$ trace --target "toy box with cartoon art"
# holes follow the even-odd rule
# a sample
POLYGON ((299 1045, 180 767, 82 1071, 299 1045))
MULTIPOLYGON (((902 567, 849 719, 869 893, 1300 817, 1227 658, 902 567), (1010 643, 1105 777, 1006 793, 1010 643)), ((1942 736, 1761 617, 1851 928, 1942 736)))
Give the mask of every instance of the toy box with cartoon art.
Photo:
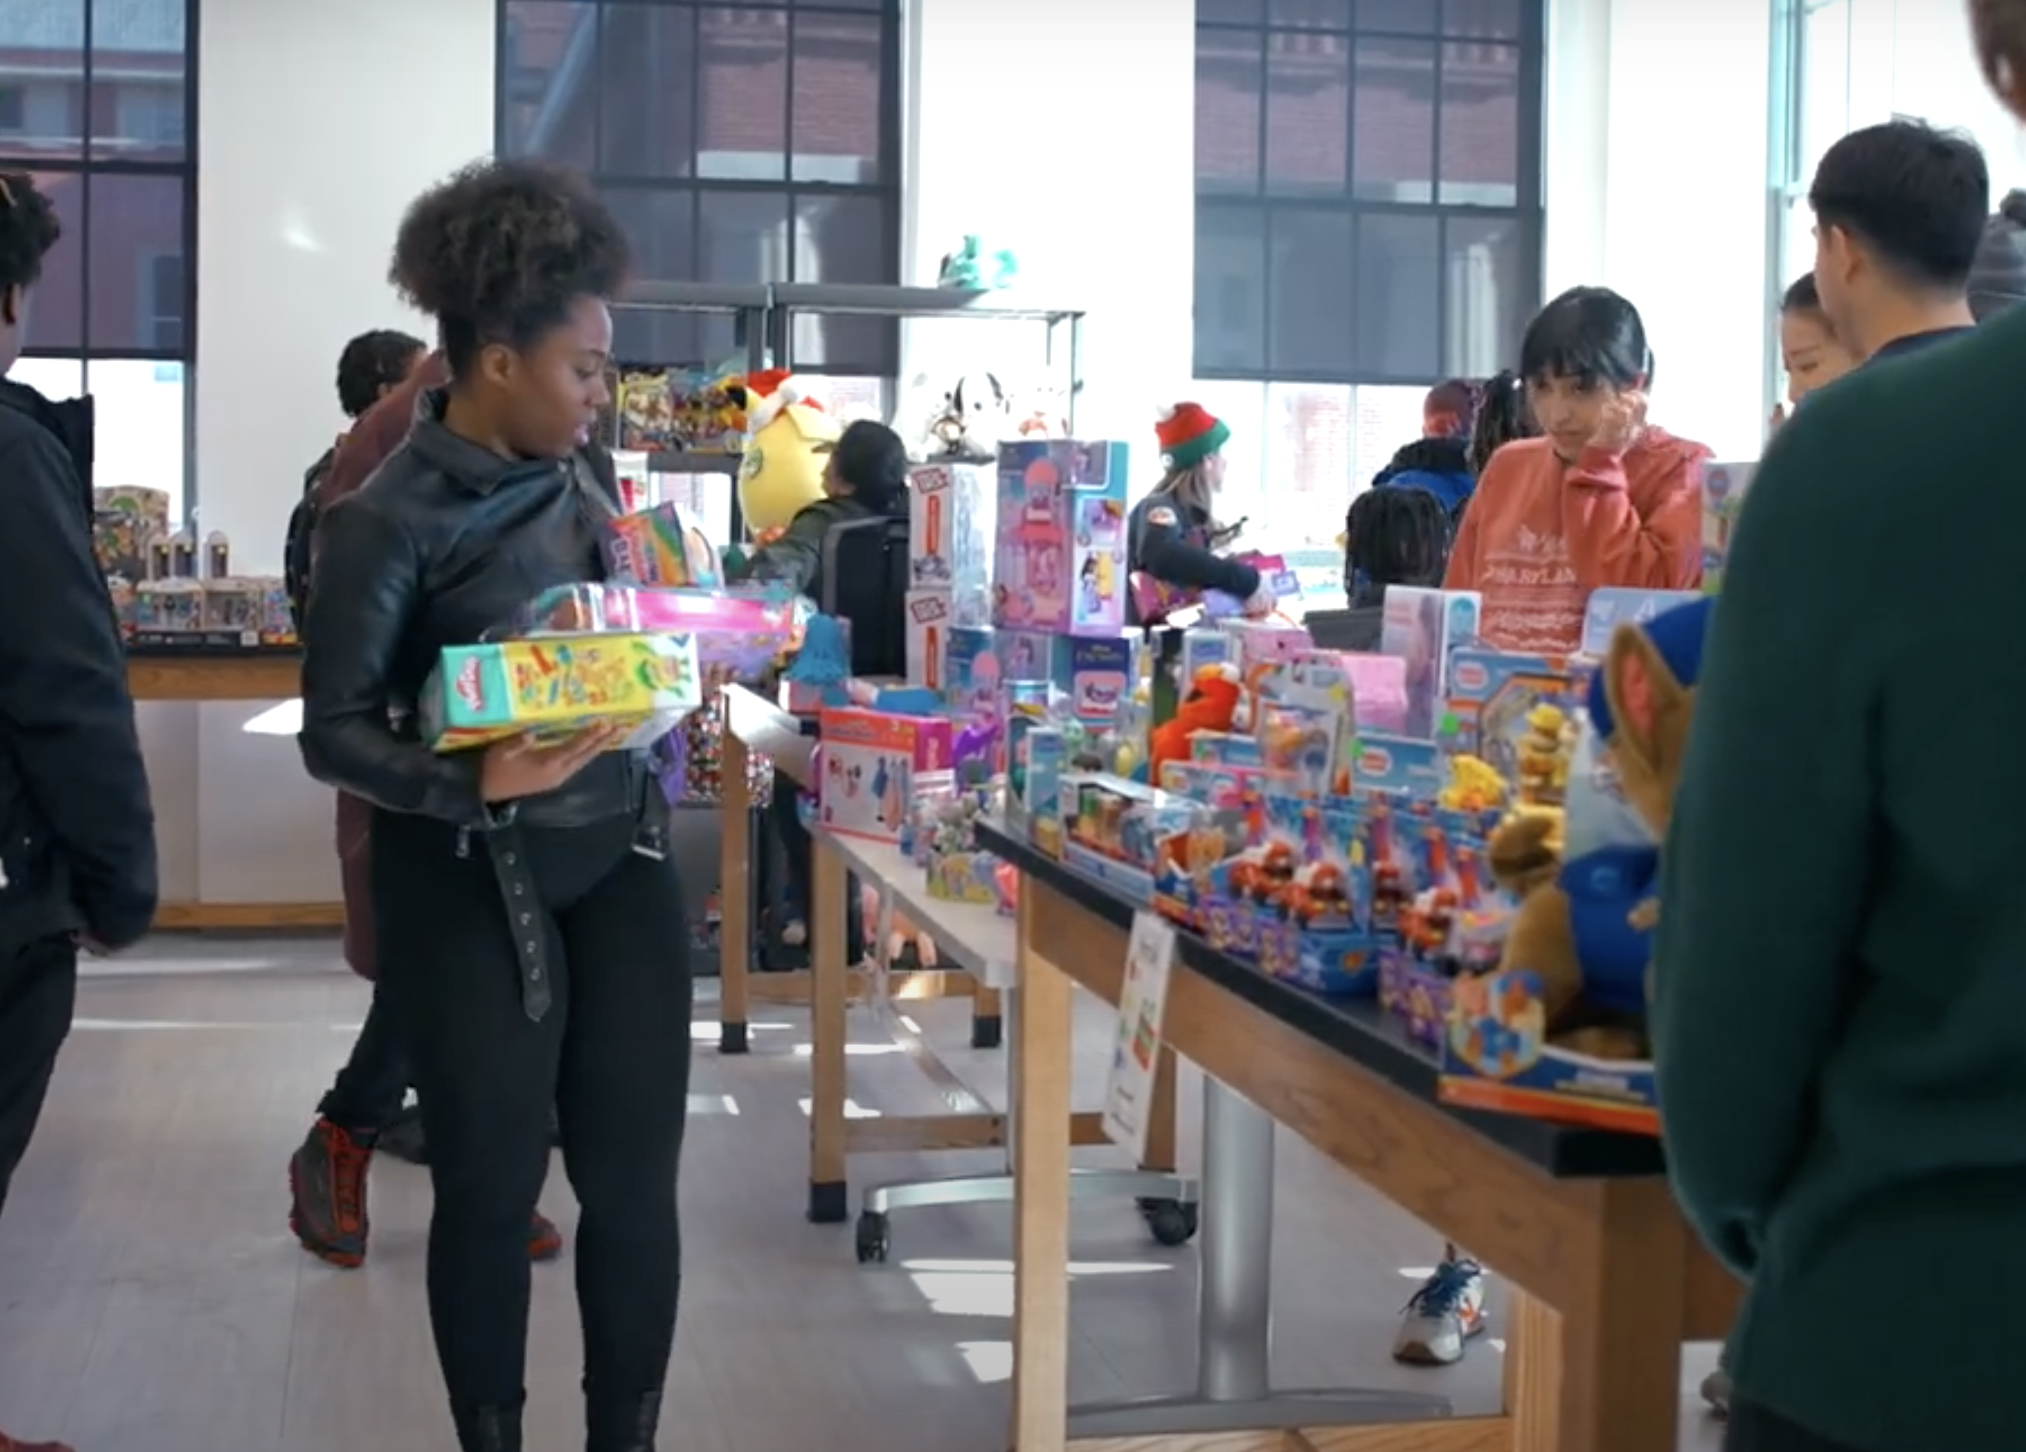
POLYGON ((912 588, 949 590, 967 605, 982 610, 988 602, 994 556, 997 480, 991 467, 952 461, 938 461, 911 468, 909 581, 912 588))
POLYGON ((964 788, 948 773, 937 772, 918 779, 910 842, 902 844, 913 860, 925 870, 930 897, 993 906, 999 901, 995 880, 999 858, 977 846, 976 824, 993 810, 997 796, 995 791, 964 788))
POLYGON ((1287 782, 1261 770, 1173 760, 1162 764, 1158 786, 1162 791, 1203 804, 1207 818, 1183 857, 1184 874, 1178 875, 1157 904, 1163 912, 1188 926, 1202 929, 1204 909, 1214 896, 1216 869, 1262 839, 1264 799, 1267 790, 1285 789, 1287 782))
POLYGON ((1586 606, 1579 651, 1584 658, 1600 659, 1607 653, 1612 636, 1621 624, 1641 627, 1661 613, 1700 598, 1701 592, 1696 591, 1603 587, 1592 591, 1586 606))
POLYGON ((1409 1036, 1439 1051, 1457 976, 1486 972, 1498 962, 1514 906, 1492 876, 1487 843, 1500 815, 1503 788, 1487 793, 1489 768, 1468 757, 1455 759, 1456 773, 1433 812, 1401 814, 1391 820, 1410 859, 1400 878, 1404 891, 1391 906, 1392 924, 1378 955, 1380 1003, 1404 1023, 1409 1036))
POLYGON ((1128 632, 1099 635, 1072 636, 1047 632, 1003 629, 994 632, 998 666, 1006 679, 1045 680, 1067 700, 1067 708, 1075 719, 1093 723, 1111 723, 1130 694, 1139 668, 1136 634, 1128 632))
POLYGON ((1659 1133, 1655 1078, 1651 1061, 1596 1058, 1549 1042, 1542 980, 1534 971, 1512 968, 1455 979, 1443 1043, 1438 1097, 1446 1103, 1604 1129, 1647 1134, 1659 1133))
POLYGON ((996 713, 1002 677, 997 634, 991 626, 952 625, 948 633, 944 664, 944 694, 951 708, 960 715, 972 715, 989 712, 996 713))
POLYGON ((1272 976, 1330 996, 1366 997, 1376 992, 1378 940, 1374 932, 1374 882, 1365 851, 1362 808, 1351 800, 1269 794, 1264 801, 1264 846, 1259 873, 1235 869, 1226 880, 1252 896, 1256 918, 1256 952, 1262 969, 1272 976), (1282 881, 1280 868, 1293 865, 1282 881))
POLYGON ((1443 698, 1450 676, 1451 655, 1473 644, 1479 635, 1482 605, 1479 593, 1400 586, 1387 586, 1382 607, 1381 652, 1405 659, 1407 710, 1403 735, 1424 739, 1433 738, 1443 715, 1443 698))
POLYGON ((1064 781, 1070 773, 1070 748, 1067 734, 1058 728, 1042 725, 1027 732, 1023 738, 1018 780, 1014 779, 1010 758, 1007 791, 1008 817, 1025 822, 1029 838, 1040 851, 1059 859, 1063 854, 1061 801, 1064 781))
POLYGON ((614 745, 615 749, 651 745, 704 703, 694 640, 683 634, 613 634, 550 637, 445 648, 423 690, 419 708, 424 737, 438 752, 471 749, 524 733, 563 737, 597 724, 612 723, 630 728, 614 745))
POLYGON ((1125 626, 1128 449, 1123 443, 1056 440, 1024 440, 1000 445, 998 464, 997 548, 992 588, 992 623, 1005 628, 1082 635, 1115 634, 1125 626))
POLYGON ((1347 795, 1351 789, 1351 774, 1357 725, 1355 691, 1347 657, 1339 653, 1312 650, 1258 672, 1253 682, 1256 701, 1254 726, 1272 769, 1310 772, 1315 782, 1306 789, 1323 794, 1347 795))
POLYGON ((606 558, 611 574, 619 580, 646 586, 715 588, 723 583, 717 554, 691 513, 676 503, 663 503, 635 513, 616 516, 605 523, 606 558))
POLYGON ((1455 752, 1480 758, 1513 787, 1518 804, 1549 806, 1561 803, 1566 789, 1569 762, 1575 742, 1575 714, 1581 674, 1562 658, 1467 648, 1452 656, 1447 714, 1443 722, 1442 744, 1455 752))
POLYGON ((1358 796, 1373 795, 1426 803, 1434 800, 1445 778, 1445 752, 1433 741, 1368 732, 1359 734, 1349 775, 1358 796))
POLYGON ((1704 465, 1702 491, 1703 513, 1702 587, 1705 594, 1718 594, 1737 519, 1758 465, 1749 463, 1711 463, 1704 465))
POLYGON ((819 720, 823 759, 817 793, 819 822, 830 832, 898 844, 915 798, 915 781, 924 773, 949 770, 951 753, 951 724, 946 718, 903 716, 854 707, 822 710, 819 720))
POLYGON ((1220 628, 1233 640, 1233 657, 1243 676, 1250 680, 1261 670, 1297 659, 1315 650, 1313 639, 1304 627, 1283 621, 1239 619, 1220 622, 1220 628))
POLYGON ((1169 916, 1187 912, 1192 851, 1201 849, 1201 835, 1209 825, 1209 810, 1201 803, 1108 775, 1074 774, 1061 779, 1062 860, 1072 869, 1114 888, 1138 906, 1160 907, 1169 916))
POLYGON ((802 637, 810 613, 807 605, 779 590, 746 587, 714 591, 691 588, 646 588, 620 584, 578 583, 546 589, 518 611, 503 634, 514 639, 590 633, 677 633, 693 637, 706 696, 731 683, 755 684, 778 667, 802 637))
POLYGON ((903 604, 905 636, 905 661, 908 681, 941 693, 946 690, 949 634, 954 622, 951 592, 940 588, 916 588, 906 592, 903 604))

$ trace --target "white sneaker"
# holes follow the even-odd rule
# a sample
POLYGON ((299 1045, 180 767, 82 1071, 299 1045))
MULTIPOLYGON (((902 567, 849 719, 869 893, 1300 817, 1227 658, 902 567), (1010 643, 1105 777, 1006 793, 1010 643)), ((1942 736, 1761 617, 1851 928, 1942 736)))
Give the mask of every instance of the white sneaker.
POLYGON ((1730 1372, 1720 1364, 1701 1383, 1700 1392, 1714 1416, 1720 1419, 1728 1417, 1732 1394, 1732 1383, 1730 1372))
POLYGON ((1452 1365, 1462 1360, 1468 1340, 1484 1331, 1484 1271, 1473 1259, 1455 1259, 1440 1264, 1409 1301, 1392 1351, 1396 1361, 1416 1365, 1452 1365))
POLYGON ((798 918, 788 920, 782 928, 781 939, 784 946, 792 948, 799 948, 805 945, 808 939, 807 927, 804 921, 798 918))

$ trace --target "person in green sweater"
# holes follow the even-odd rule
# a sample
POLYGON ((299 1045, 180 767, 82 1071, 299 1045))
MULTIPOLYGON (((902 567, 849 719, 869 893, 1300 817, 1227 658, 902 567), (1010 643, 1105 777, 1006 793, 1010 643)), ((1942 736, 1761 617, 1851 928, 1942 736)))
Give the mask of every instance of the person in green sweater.
MULTIPOLYGON (((2016 745, 2026 694, 2016 559, 2026 532, 2026 493, 1989 492, 1975 524, 1903 509, 1908 481, 2007 477, 2017 464, 2015 380, 2026 370, 2026 311, 2016 310, 1948 347, 1866 367, 1826 390, 1776 435, 1751 489, 1711 624, 1685 771, 1664 853, 1652 1028, 1668 1162, 1682 1208, 1713 1250, 1750 1288, 1731 1342, 1730 1452, 1902 1452, 2019 1446, 2018 1353, 2006 1334, 1965 1334, 1963 1290, 1946 1265, 1974 1265, 1979 1296, 2007 1305, 2026 1278, 2026 920, 2016 886, 2026 838, 2026 757, 2016 745), (1891 579, 1919 592, 1867 590, 1862 579, 1891 579)), ((2025 116, 2026 0, 1972 0, 1985 71, 2013 111, 2025 116)))

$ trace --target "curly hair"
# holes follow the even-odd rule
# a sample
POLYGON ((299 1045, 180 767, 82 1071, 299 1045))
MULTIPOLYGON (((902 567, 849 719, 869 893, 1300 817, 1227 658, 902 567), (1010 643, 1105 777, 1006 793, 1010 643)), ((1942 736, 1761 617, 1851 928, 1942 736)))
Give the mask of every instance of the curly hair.
POLYGON ((0 291, 10 288, 30 288, 40 279, 45 257, 61 237, 61 227, 52 203, 24 173, 0 173, 0 291))
POLYGON ((397 330, 374 330, 353 338, 343 350, 337 368, 336 383, 341 407, 348 418, 359 419, 385 391, 403 381, 417 358, 428 346, 420 339, 397 330))
POLYGON ((1353 501, 1346 518, 1345 583, 1353 607, 1367 602, 1372 593, 1389 585, 1438 586, 1443 577, 1453 536, 1450 515, 1436 495, 1414 486, 1379 486, 1364 491, 1353 501))
POLYGON ((627 278, 632 254, 624 229, 581 177, 567 170, 528 160, 487 160, 471 164, 412 203, 399 227, 388 279, 409 303, 437 320, 450 370, 461 374, 484 346, 497 343, 522 350, 565 321, 579 298, 615 296, 627 278))

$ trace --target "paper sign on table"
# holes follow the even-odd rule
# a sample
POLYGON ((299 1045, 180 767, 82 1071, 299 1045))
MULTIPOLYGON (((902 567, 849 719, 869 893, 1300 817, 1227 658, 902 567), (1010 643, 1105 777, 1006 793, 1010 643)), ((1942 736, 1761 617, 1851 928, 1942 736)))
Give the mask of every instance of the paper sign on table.
POLYGON ((1135 913, 1119 1006, 1118 1028, 1103 1112, 1103 1127, 1108 1137, 1144 1159, 1154 1102, 1166 998, 1178 941, 1173 925, 1149 911, 1135 913))

